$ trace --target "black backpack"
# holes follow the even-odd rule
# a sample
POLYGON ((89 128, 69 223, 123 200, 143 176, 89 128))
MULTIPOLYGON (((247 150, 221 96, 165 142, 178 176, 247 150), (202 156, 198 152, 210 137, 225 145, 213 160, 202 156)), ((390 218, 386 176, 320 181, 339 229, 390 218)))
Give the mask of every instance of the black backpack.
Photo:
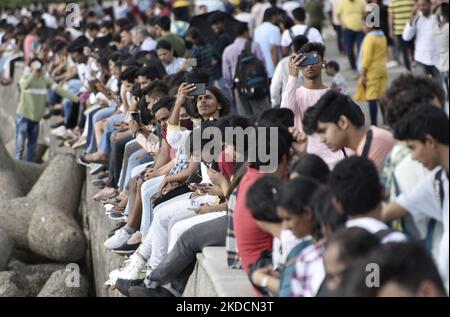
POLYGON ((269 91, 268 78, 264 63, 253 54, 251 49, 252 45, 252 41, 247 41, 244 48, 238 56, 234 80, 234 87, 242 98, 250 100, 254 100, 261 99, 269 95, 269 91))

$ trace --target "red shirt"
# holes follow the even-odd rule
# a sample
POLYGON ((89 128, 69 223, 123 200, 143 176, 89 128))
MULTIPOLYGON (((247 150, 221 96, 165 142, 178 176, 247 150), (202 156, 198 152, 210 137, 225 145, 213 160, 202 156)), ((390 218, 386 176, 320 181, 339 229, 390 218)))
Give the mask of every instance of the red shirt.
POLYGON ((272 250, 272 246, 273 238, 270 234, 266 233, 260 229, 247 206, 247 192, 253 185, 257 181, 266 175, 258 170, 250 167, 241 181, 239 186, 235 208, 234 217, 234 227, 237 246, 243 268, 247 273, 250 264, 254 264, 260 257, 262 252, 266 250, 272 250))

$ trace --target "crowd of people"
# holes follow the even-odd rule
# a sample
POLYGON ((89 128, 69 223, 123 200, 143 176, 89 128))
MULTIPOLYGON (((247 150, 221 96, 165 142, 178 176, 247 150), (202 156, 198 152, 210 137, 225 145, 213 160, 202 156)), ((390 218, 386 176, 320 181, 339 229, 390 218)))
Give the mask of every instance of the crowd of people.
POLYGON ((293 0, 289 1, 239 0, 218 1, 158 0, 115 0, 110 3, 79 4, 79 26, 67 24, 65 6, 58 4, 3 8, 0 17, 0 84, 11 85, 18 63, 26 64, 19 82, 20 97, 16 118, 16 159, 36 160, 40 121, 52 120, 52 132, 63 146, 85 150, 77 159, 93 176, 87 179, 100 190, 92 199, 104 205, 106 216, 118 222, 103 243, 108 250, 126 256, 122 266, 111 272, 106 284, 131 297, 181 297, 196 263, 196 254, 208 246, 226 247, 228 269, 245 270, 257 295, 286 297, 337 296, 449 296, 449 184, 448 51, 448 1, 427 0, 293 0), (336 33, 336 50, 347 57, 351 79, 340 74, 346 66, 327 58, 323 31, 332 27, 336 33), (388 84, 388 68, 400 64, 399 53, 403 55, 404 72, 388 84), (350 96, 349 81, 356 82, 356 92, 350 96), (331 78, 331 85, 325 85, 324 74, 331 78), (229 130, 240 132, 227 139, 229 130), (370 107, 366 117, 361 105, 370 107), (374 15, 380 18, 376 24, 371 19, 374 15))

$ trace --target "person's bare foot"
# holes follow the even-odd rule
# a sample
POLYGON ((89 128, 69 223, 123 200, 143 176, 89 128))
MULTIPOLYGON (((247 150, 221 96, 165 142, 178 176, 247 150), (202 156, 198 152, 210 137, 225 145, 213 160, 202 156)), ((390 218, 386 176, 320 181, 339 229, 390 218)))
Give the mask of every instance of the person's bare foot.
POLYGON ((117 195, 117 190, 114 188, 108 187, 106 187, 103 189, 91 198, 95 201, 99 201, 111 198, 117 195))
POLYGON ((85 155, 84 157, 83 155, 83 160, 84 160, 91 163, 102 163, 106 161, 108 161, 108 157, 102 153, 100 152, 96 152, 94 153, 85 155))

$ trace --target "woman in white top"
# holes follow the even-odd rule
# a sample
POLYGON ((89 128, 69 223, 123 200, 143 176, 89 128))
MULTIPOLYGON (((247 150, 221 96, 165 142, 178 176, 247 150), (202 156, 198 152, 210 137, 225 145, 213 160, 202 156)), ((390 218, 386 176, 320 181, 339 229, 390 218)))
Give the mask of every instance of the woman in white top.
POLYGON ((171 44, 167 41, 163 40, 158 42, 157 46, 156 46, 158 58, 160 59, 164 66, 167 74, 170 75, 183 71, 190 71, 191 69, 188 64, 186 58, 174 57, 174 51, 171 44))

